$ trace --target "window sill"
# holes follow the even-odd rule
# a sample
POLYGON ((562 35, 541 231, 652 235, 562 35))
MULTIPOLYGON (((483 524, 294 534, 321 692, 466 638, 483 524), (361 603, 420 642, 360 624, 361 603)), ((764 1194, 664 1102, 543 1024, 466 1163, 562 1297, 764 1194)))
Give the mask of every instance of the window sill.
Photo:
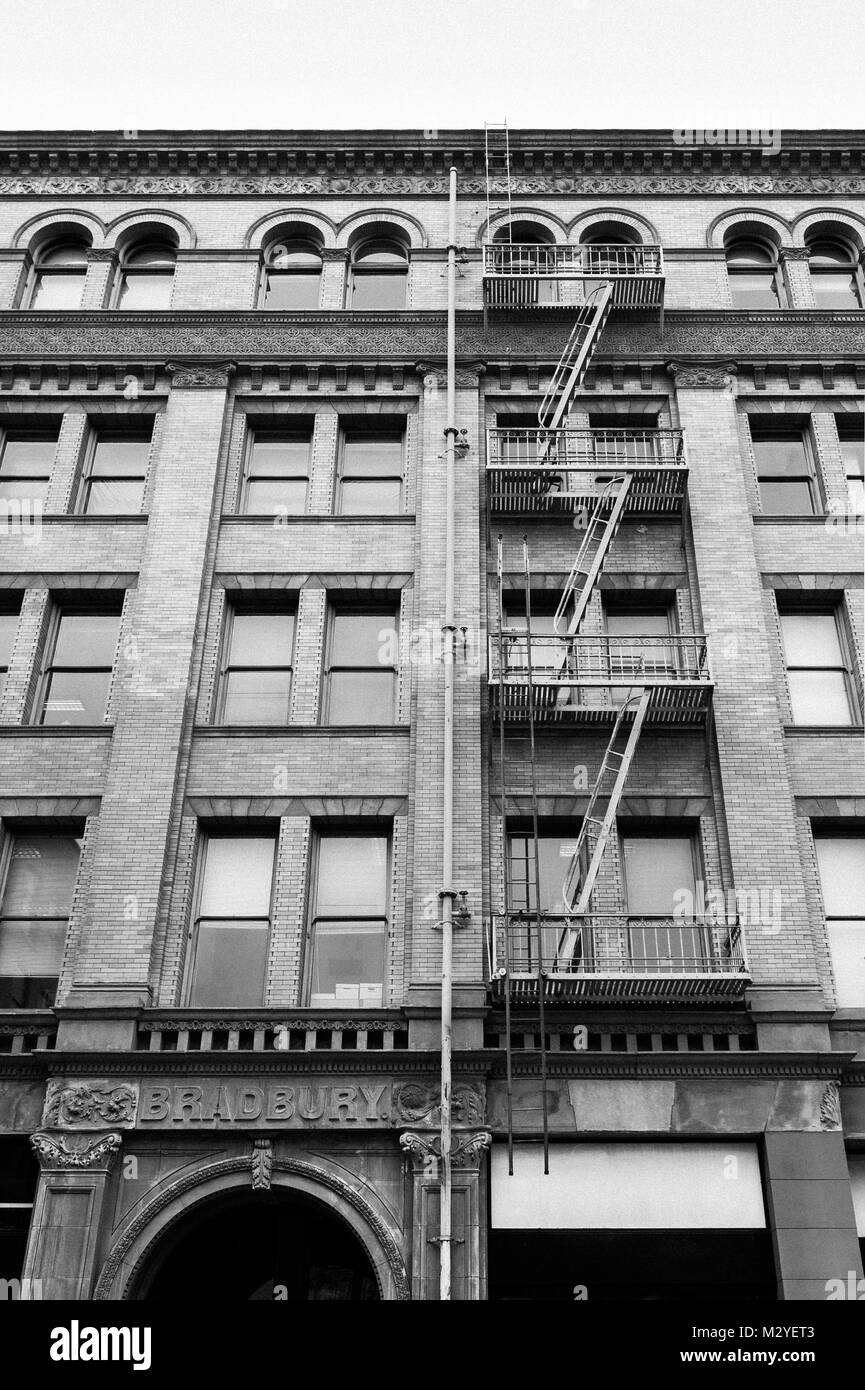
POLYGON ((809 737, 817 735, 822 736, 830 735, 861 739, 865 730, 865 726, 858 723, 849 725, 795 725, 787 724, 783 726, 785 736, 794 737, 809 737))
POLYGON ((385 737, 393 735, 407 735, 410 731, 410 725, 406 723, 383 725, 282 725, 278 726, 256 725, 195 725, 193 731, 195 737, 211 738, 260 737, 272 739, 289 737, 332 738, 344 735, 371 737, 385 737))
POLYGON ((826 529, 829 522, 839 520, 845 514, 837 513, 807 514, 777 514, 755 513, 752 519, 755 524, 768 524, 813 525, 826 529))
POLYGON ((149 520, 149 515, 145 513, 119 514, 57 514, 43 513, 40 520, 53 525, 61 525, 84 524, 90 526, 101 524, 115 525, 119 523, 125 523, 135 525, 146 525, 149 520))
POLYGON ((349 515, 326 513, 328 514, 301 514, 278 517, 272 515, 236 514, 223 514, 220 519, 222 524, 255 525, 266 525, 276 530, 289 525, 348 523, 414 525, 415 521, 415 513, 385 514, 367 514, 349 515))
POLYGON ((0 737, 26 737, 35 736, 58 737, 112 737, 114 724, 101 724, 96 726, 76 725, 48 725, 28 724, 0 725, 0 737))

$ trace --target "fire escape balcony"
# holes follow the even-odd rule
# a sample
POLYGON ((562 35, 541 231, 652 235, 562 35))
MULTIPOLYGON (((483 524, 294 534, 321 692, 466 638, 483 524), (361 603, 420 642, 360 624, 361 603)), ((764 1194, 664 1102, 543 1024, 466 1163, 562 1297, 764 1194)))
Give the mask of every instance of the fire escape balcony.
POLYGON ((483 287, 485 308, 500 310, 572 310, 582 305, 593 287, 606 280, 613 286, 612 308, 622 310, 655 310, 663 307, 664 269, 661 247, 657 244, 593 245, 504 243, 492 242, 483 246, 483 287))
POLYGON ((493 918, 487 933, 491 987, 494 999, 509 993, 512 1004, 537 1003, 541 990, 546 1004, 562 1005, 637 1000, 661 1005, 695 998, 705 1003, 726 1003, 742 997, 750 979, 742 931, 738 919, 715 915, 687 916, 634 916, 618 913, 588 913, 582 916, 541 914, 515 912, 493 918))
POLYGON ((647 515, 674 516, 681 513, 685 501, 688 474, 683 431, 668 429, 624 430, 532 429, 488 429, 486 470, 490 508, 494 515, 560 515, 592 510, 613 478, 626 472, 631 478, 623 512, 625 516, 647 515))
POLYGON ((588 634, 569 636, 532 635, 530 645, 525 629, 507 628, 489 638, 489 686, 493 717, 498 718, 501 703, 506 723, 526 723, 530 712, 530 673, 535 722, 539 724, 579 725, 612 723, 623 702, 639 687, 650 687, 651 696, 646 715, 646 725, 703 724, 710 708, 713 684, 710 676, 705 635, 689 633, 671 633, 659 636, 588 634))

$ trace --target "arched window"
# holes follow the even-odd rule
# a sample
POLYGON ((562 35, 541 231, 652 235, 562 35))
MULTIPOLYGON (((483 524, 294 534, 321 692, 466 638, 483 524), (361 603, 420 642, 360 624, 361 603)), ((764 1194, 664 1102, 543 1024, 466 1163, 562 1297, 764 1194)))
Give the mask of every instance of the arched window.
POLYGON ((857 254, 853 246, 844 241, 820 235, 808 242, 809 266, 814 297, 817 307, 831 309, 861 308, 863 303, 862 276, 857 254))
POLYGON ((542 245, 553 244, 554 238, 547 228, 535 222, 515 220, 502 226, 494 233, 493 240, 496 244, 542 245))
POLYGON ((312 240, 294 239, 285 241, 278 239, 267 247, 265 257, 263 308, 273 310, 315 309, 319 307, 322 261, 319 247, 312 240))
POLYGON ((352 254, 351 308, 363 310, 396 310, 405 309, 408 271, 408 254, 405 245, 396 239, 377 237, 358 243, 352 254))
POLYGON ((161 310, 169 308, 176 260, 176 253, 174 247, 164 242, 149 242, 138 244, 129 250, 122 259, 117 307, 126 310, 150 309, 161 310))
POLYGON ((46 246, 37 257, 30 305, 31 309, 78 309, 81 304, 87 265, 87 246, 82 242, 55 242, 46 246))
POLYGON ((584 264, 587 270, 601 275, 612 274, 633 273, 638 266, 634 253, 623 252, 617 249, 640 245, 640 240, 636 233, 616 223, 612 225, 606 224, 597 224, 587 229, 581 239, 581 245, 594 248, 584 256, 584 264))
POLYGON ((733 307, 747 309, 777 308, 781 305, 780 278, 776 248, 768 241, 742 237, 732 239, 726 244, 725 253, 733 307))

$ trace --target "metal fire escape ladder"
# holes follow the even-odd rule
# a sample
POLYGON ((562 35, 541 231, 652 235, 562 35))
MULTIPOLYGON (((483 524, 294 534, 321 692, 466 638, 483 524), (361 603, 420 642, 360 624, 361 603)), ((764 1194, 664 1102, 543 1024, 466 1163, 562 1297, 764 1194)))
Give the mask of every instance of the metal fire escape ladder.
POLYGON ((619 527, 631 481, 631 475, 626 473, 610 479, 596 503, 570 573, 565 583, 554 619, 554 627, 557 634, 572 636, 577 633, 594 586, 602 569, 612 541, 619 527))
POLYGON ((613 290, 610 282, 605 282, 592 291, 580 309, 564 350, 554 371, 547 391, 539 407, 538 416, 539 425, 542 430, 554 430, 558 428, 570 408, 591 360, 611 308, 613 290))
MULTIPOLYGON (((651 689, 645 685, 627 697, 620 709, 590 797, 563 885, 563 900, 567 913, 582 917, 587 909, 613 823, 615 819, 651 697, 651 689), (598 805, 603 796, 608 796, 606 808, 601 816, 597 812, 598 805)), ((579 940, 579 930, 568 926, 563 933, 557 951, 558 961, 570 959, 579 940)))

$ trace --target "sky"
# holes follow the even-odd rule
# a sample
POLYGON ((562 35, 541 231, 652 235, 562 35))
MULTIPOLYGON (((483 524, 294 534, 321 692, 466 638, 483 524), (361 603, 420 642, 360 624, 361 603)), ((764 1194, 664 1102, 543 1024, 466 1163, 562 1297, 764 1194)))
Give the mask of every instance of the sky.
POLYGON ((333 0, 317 6, 314 0, 0 0, 0 129, 205 129, 474 128, 506 120, 511 127, 713 129, 862 127, 865 123, 865 12, 859 0, 623 0, 333 0))

